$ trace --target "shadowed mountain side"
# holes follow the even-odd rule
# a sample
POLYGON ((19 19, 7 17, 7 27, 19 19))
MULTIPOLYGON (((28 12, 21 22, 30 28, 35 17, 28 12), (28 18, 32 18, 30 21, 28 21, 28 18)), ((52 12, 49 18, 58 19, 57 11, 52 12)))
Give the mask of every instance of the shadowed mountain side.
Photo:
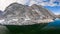
POLYGON ((3 19, 3 14, 4 12, 0 10, 0 19, 3 19))

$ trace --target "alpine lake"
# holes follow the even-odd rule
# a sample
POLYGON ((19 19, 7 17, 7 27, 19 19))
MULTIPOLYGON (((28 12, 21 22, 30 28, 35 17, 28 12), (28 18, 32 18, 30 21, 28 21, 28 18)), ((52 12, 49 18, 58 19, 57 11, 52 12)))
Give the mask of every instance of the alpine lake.
POLYGON ((5 33, 8 34, 60 34, 60 19, 56 20, 52 21, 54 22, 47 23, 43 23, 30 25, 3 25, 6 26, 6 28, 10 31, 5 33))

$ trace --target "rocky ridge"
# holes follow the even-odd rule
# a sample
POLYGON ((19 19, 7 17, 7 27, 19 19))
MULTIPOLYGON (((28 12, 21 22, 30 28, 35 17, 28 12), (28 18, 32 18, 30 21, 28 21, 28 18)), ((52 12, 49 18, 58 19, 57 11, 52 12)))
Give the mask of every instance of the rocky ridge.
POLYGON ((5 9, 4 14, 3 14, 5 22, 4 20, 3 24, 7 24, 10 25, 8 24, 14 25, 12 24, 17 25, 27 25, 36 24, 37 22, 37 25, 39 21, 40 22, 39 20, 48 19, 54 19, 53 15, 54 17, 54 14, 51 15, 50 11, 49 11, 40 5, 33 4, 32 6, 29 6, 16 3, 13 3, 11 4, 5 9))

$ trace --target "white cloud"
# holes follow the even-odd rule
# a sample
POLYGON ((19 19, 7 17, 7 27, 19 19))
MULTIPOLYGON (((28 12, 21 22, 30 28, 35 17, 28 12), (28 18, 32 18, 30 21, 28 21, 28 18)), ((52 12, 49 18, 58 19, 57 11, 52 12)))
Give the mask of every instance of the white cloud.
POLYGON ((21 4, 25 4, 26 0, 0 0, 0 10, 4 11, 6 7, 12 3, 17 2, 21 4))
POLYGON ((60 15, 60 13, 55 13, 56 15, 60 15))
POLYGON ((54 7, 52 6, 57 6, 57 4, 51 3, 50 3, 46 6, 49 6, 54 7))
POLYGON ((52 3, 55 1, 56 1, 60 2, 60 0, 50 0, 50 2, 43 2, 43 0, 0 0, 0 10, 5 10, 5 8, 9 5, 14 2, 17 2, 21 4, 27 4, 25 5, 29 4, 27 5, 38 4, 44 6, 60 6, 60 3, 59 5, 52 3))
POLYGON ((8 5, 16 1, 16 0, 15 1, 13 0, 8 1, 10 0, 0 0, 0 10, 4 10, 8 5))
POLYGON ((55 1, 60 2, 60 1, 56 0, 51 0, 48 2, 42 2, 46 0, 34 0, 32 1, 31 1, 30 5, 35 4, 41 5, 44 6, 52 6, 50 7, 56 6, 60 6, 60 5, 56 4, 54 4, 55 1))
POLYGON ((21 4, 25 4, 28 0, 17 0, 15 1, 21 4))
POLYGON ((32 4, 36 4, 36 2, 32 0, 29 5, 30 7, 32 4))

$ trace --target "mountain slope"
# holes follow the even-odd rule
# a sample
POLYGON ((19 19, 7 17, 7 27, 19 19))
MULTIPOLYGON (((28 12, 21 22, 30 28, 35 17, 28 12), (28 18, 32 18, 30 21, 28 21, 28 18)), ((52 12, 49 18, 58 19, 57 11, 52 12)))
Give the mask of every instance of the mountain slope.
POLYGON ((39 22, 39 20, 46 19, 54 19, 50 12, 48 10, 44 8, 40 5, 33 4, 32 6, 29 6, 16 3, 13 3, 9 5, 4 12, 5 23, 4 21, 4 23, 10 24, 8 23, 12 24, 13 22, 13 24, 26 25, 31 24, 35 24, 39 22))

